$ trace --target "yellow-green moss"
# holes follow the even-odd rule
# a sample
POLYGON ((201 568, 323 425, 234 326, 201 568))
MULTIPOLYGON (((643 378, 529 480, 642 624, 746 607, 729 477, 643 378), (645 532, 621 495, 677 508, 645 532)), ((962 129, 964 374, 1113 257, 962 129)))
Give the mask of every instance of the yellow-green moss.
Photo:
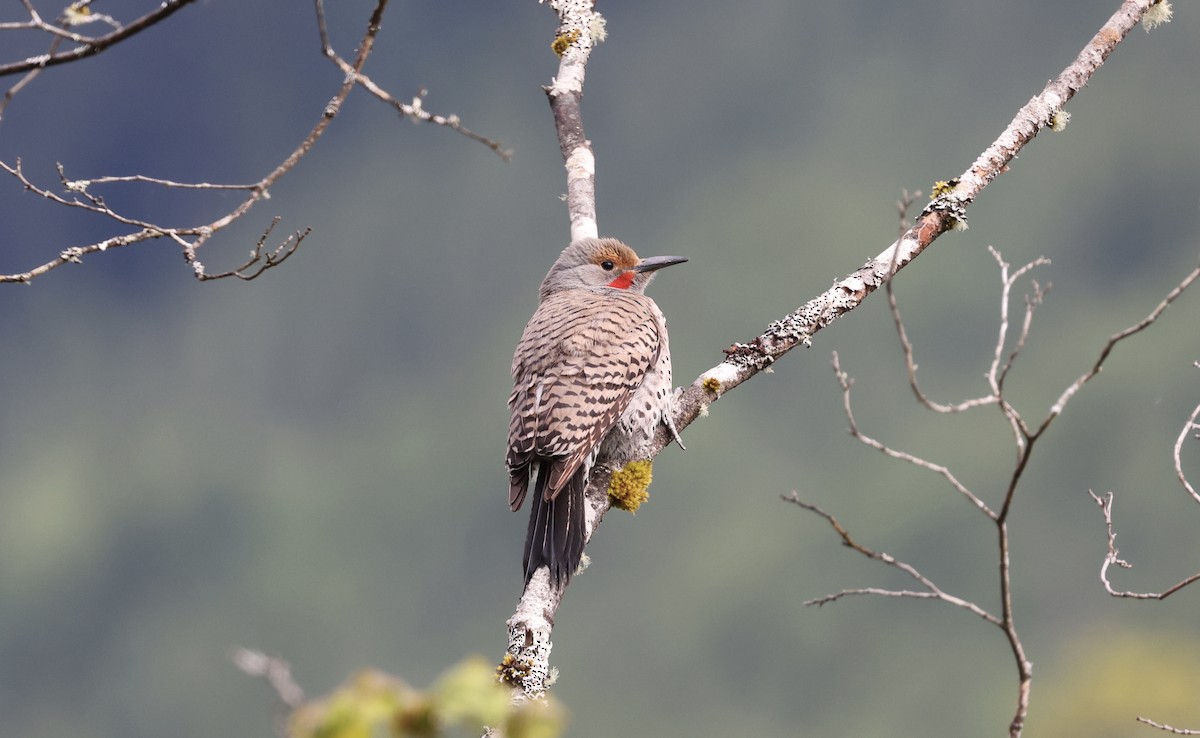
POLYGON ((959 178, 954 178, 949 180, 936 181, 933 186, 930 199, 932 200, 948 194, 954 190, 960 182, 959 178))
POLYGON ((414 700, 398 708, 394 714, 392 723, 393 735, 400 736, 411 736, 415 738, 428 738, 441 734, 437 712, 434 705, 430 699, 422 697, 414 700))
POLYGON ((557 56, 561 57, 567 50, 580 36, 580 31, 573 29, 567 33, 557 36, 552 44, 552 49, 557 56))
POLYGON ((648 499, 648 487, 652 481, 652 462, 648 460, 631 461, 620 470, 613 473, 608 486, 608 494, 614 507, 633 513, 648 499))
POLYGON ((485 725, 493 726, 508 738, 552 738, 560 733, 563 721, 562 711, 552 700, 546 703, 536 700, 513 705, 512 690, 497 679, 497 673, 508 665, 515 671, 530 669, 509 655, 498 670, 481 658, 467 658, 447 670, 429 690, 416 690, 398 678, 377 670, 366 670, 353 677, 327 697, 308 702, 293 712, 288 727, 289 738, 430 738, 447 735, 480 735, 485 725))
POLYGON ((702 385, 703 389, 714 394, 719 394, 722 388, 720 380, 719 380, 714 377, 709 377, 703 380, 702 385))
POLYGON ((531 665, 528 661, 516 658, 512 653, 507 653, 496 668, 497 680, 503 684, 516 688, 521 686, 523 680, 529 674, 531 665))

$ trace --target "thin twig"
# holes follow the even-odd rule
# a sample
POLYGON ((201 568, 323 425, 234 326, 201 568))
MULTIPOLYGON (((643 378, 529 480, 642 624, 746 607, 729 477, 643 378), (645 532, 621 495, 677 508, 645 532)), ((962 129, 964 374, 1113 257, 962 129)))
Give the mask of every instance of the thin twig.
MULTIPOLYGON (((1173 453, 1174 466, 1177 477, 1183 487, 1195 501, 1200 502, 1200 495, 1191 484, 1183 470, 1182 455, 1182 448, 1185 440, 1194 430, 1200 430, 1200 424, 1197 423, 1197 419, 1200 415, 1200 405, 1196 406, 1184 424, 1174 446, 1173 453)), ((1200 369, 1200 362, 1195 362, 1195 366, 1200 369)))
POLYGON ((1200 265, 1198 265, 1174 288, 1166 296, 1144 319, 1110 337, 1090 370, 1081 376, 1065 390, 1052 407, 1050 412, 1034 435, 1040 434, 1061 412, 1064 406, 1083 385, 1098 373, 1114 347, 1122 341, 1144 330, 1156 321, 1161 314, 1200 276, 1200 265))
MULTIPOLYGON (((59 174, 64 188, 77 196, 65 198, 35 185, 23 175, 19 160, 13 166, 0 161, 0 167, 18 179, 30 191, 64 206, 79 208, 107 217, 122 224, 136 226, 139 230, 89 245, 65 250, 56 258, 25 272, 0 275, 0 282, 29 282, 33 279, 65 264, 78 263, 85 255, 165 237, 176 242, 197 279, 204 281, 233 277, 245 280, 254 279, 267 269, 281 264, 294 252, 310 229, 296 231, 275 247, 268 249, 263 240, 273 229, 276 221, 266 229, 247 262, 232 270, 210 274, 196 253, 213 235, 247 214, 257 203, 268 197, 270 187, 294 168, 322 135, 355 85, 353 79, 346 79, 324 109, 316 124, 291 154, 259 181, 251 185, 228 186, 201 184, 191 186, 197 189, 240 189, 248 191, 247 197, 230 212, 207 224, 187 227, 167 227, 123 215, 111 209, 102 198, 88 191, 88 184, 106 179, 72 180, 67 178, 60 165, 59 174)), ((372 50, 388 0, 377 0, 363 36, 352 69, 361 69, 372 50)), ((175 187, 175 182, 145 177, 137 181, 154 182, 166 187, 175 187)))
POLYGON ((85 179, 74 179, 64 180, 63 185, 70 191, 86 192, 88 188, 94 185, 121 183, 143 183, 152 184, 174 189, 231 190, 250 190, 255 188, 258 184, 226 184, 203 182, 196 183, 180 182, 138 174, 119 176, 111 175, 85 179))
MULTIPOLYGON (((843 394, 843 406, 853 436, 861 442, 890 456, 939 473, 990 518, 997 527, 1000 580, 1001 617, 992 621, 1004 631, 1018 668, 1018 704, 1010 729, 1010 736, 1019 736, 1024 727, 1033 671, 1015 627, 1010 560, 1011 542, 1007 523, 1023 473, 1030 461, 1035 443, 1072 396, 1099 372, 1117 344, 1149 327, 1184 290, 1200 276, 1200 266, 1187 275, 1146 318, 1111 337, 1102 348, 1092 368, 1077 380, 1051 409, 1037 430, 1030 432, 1015 408, 1003 398, 1003 379, 1016 360, 1030 333, 1034 311, 1044 298, 1045 290, 1035 283, 1033 294, 1027 298, 1025 315, 1020 334, 1013 348, 1001 364, 1007 332, 1007 309, 1012 285, 1044 260, 1033 262, 1013 272, 997 251, 992 249, 1003 282, 1001 326, 991 365, 986 376, 996 403, 1014 431, 1016 459, 1007 483, 1003 503, 998 512, 994 512, 976 495, 959 483, 946 468, 910 454, 897 451, 862 433, 854 418, 850 401, 852 381, 841 368, 837 353, 832 354, 834 370, 843 394)), ((1110 595, 1139 599, 1162 599, 1200 579, 1200 572, 1161 593, 1116 592, 1110 585, 1107 573, 1111 564, 1127 568, 1129 564, 1118 556, 1111 519, 1112 497, 1110 492, 1105 499, 1091 494, 1103 509, 1108 530, 1108 553, 1101 568, 1101 579, 1110 595)), ((926 588, 935 594, 880 590, 876 588, 848 589, 811 602, 822 605, 850 594, 884 594, 888 596, 916 596, 927 598, 937 595, 931 583, 926 588)), ((889 558, 856 544, 831 516, 807 504, 801 504, 831 523, 842 536, 845 544, 865 555, 891 564, 889 558)), ((1182 476, 1181 442, 1193 429, 1200 410, 1198 406, 1188 419, 1176 444, 1176 469, 1188 490, 1193 492, 1182 476)), ((911 378, 915 376, 912 347, 908 341, 898 311, 893 313, 911 378)))
POLYGON ((318 29, 321 41, 323 54, 333 62, 340 70, 375 97, 392 106, 402 116, 416 122, 427 122, 447 128, 486 146, 505 161, 511 161, 513 153, 500 142, 477 133, 463 126, 458 115, 454 114, 444 116, 430 112, 424 108, 423 101, 428 91, 422 87, 410 103, 403 103, 378 85, 369 77, 343 59, 333 48, 328 33, 325 13, 322 0, 317 0, 318 29))
POLYGON ((38 22, 37 27, 55 34, 56 38, 74 41, 81 44, 72 50, 60 53, 54 51, 20 61, 0 65, 0 76, 18 74, 80 60, 95 55, 164 20, 195 0, 162 0, 156 9, 137 19, 103 36, 92 38, 81 37, 71 33, 59 33, 57 29, 43 22, 38 22))
POLYGON ((303 704, 304 692, 291 675, 289 663, 283 659, 268 656, 261 652, 244 648, 237 648, 232 657, 236 666, 247 675, 265 679, 273 689, 276 695, 287 708, 294 709, 303 704))
POLYGON ((1111 491, 1102 496, 1097 495, 1089 489, 1089 494, 1101 509, 1107 529, 1107 552, 1101 565, 1100 578, 1105 589, 1112 596, 1122 598, 1151 600, 1161 600, 1199 580, 1200 572, 1190 576, 1161 592, 1146 592, 1118 591, 1111 585, 1108 575, 1108 568, 1114 564, 1121 568, 1130 569, 1133 565, 1120 557, 1115 542, 1116 535, 1114 531, 1113 516, 1114 495, 1111 491))
POLYGON ((1137 721, 1168 732, 1180 735, 1200 735, 1200 730, 1185 729, 1173 727, 1167 724, 1159 723, 1147 718, 1141 717, 1136 717, 1137 721))
MULTIPOLYGON (((334 52, 329 42, 323 1, 314 0, 323 54, 333 60, 345 74, 339 89, 325 106, 313 128, 287 157, 259 181, 249 184, 186 183, 144 175, 104 176, 82 179, 69 179, 60 163, 58 169, 63 195, 35 184, 23 173, 19 159, 12 165, 0 161, 0 167, 19 181, 29 191, 57 204, 89 211, 138 230, 88 245, 63 250, 58 257, 25 272, 0 275, 0 282, 27 282, 65 264, 80 262, 85 255, 165 237, 176 243, 197 279, 203 281, 227 278, 252 280, 291 257, 311 229, 299 229, 274 246, 264 242, 280 220, 276 217, 250 252, 250 259, 236 268, 220 272, 209 272, 197 256, 198 250, 217 233, 246 215, 256 204, 269 197, 270 188, 293 169, 311 149, 337 115, 350 92, 359 85, 395 105, 406 116, 444 126, 485 145, 506 159, 510 154, 500 144, 463 127, 456 116, 438 116, 422 109, 419 96, 412 105, 400 104, 361 73, 374 45, 388 0, 377 0, 353 61, 348 62, 334 52), (182 227, 161 225, 117 212, 92 190, 93 186, 130 183, 152 184, 170 189, 203 190, 238 190, 246 192, 245 198, 232 210, 207 224, 182 227)), ((177 9, 191 0, 171 0, 159 10, 123 28, 127 35, 78 40, 103 48, 167 16, 162 9, 177 9)), ((41 69, 40 65, 9 91, 4 104, 41 69)), ((46 25, 25 0, 34 28, 46 25)), ((50 56, 64 37, 55 35, 50 56)), ((95 20, 96 13, 86 17, 95 20)))
POLYGON ((862 443, 883 453, 888 456, 931 471, 943 477, 952 488, 993 521, 999 517, 981 498, 969 490, 946 466, 934 463, 906 452, 894 449, 863 433, 858 426, 853 414, 850 398, 850 393, 853 381, 841 367, 838 352, 834 351, 832 355, 832 365, 837 379, 842 390, 844 412, 847 418, 851 435, 862 443))
POLYGON ((817 515, 825 520, 841 538, 844 545, 871 559, 876 560, 902 571, 925 587, 925 591, 888 590, 877 588, 863 588, 845 589, 833 594, 807 601, 803 604, 820 606, 837 600, 845 596, 870 594, 897 597, 931 598, 940 600, 972 612, 993 625, 1001 625, 999 619, 974 603, 949 594, 941 589, 930 579, 910 564, 899 560, 887 553, 876 551, 857 542, 835 517, 816 506, 799 498, 797 492, 793 490, 790 495, 780 496, 785 501, 794 504, 817 515))

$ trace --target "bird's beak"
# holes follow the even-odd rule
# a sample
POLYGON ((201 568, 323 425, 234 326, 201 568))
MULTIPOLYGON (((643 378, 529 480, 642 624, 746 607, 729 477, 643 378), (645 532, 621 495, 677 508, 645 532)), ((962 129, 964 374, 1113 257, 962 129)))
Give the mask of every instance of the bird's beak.
POLYGON ((632 268, 634 272, 652 272, 662 268, 688 261, 687 257, 673 256, 656 256, 640 260, 638 264, 632 268))

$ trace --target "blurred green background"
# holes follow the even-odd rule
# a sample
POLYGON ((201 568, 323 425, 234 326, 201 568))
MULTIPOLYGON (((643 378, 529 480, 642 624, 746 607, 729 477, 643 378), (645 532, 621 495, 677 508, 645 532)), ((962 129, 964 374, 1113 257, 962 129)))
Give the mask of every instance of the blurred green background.
MULTIPOLYGON (((255 282, 197 283, 166 241, 97 255, 21 286, 0 287, 0 735, 23 738, 272 735, 276 708, 268 688, 233 668, 230 652, 242 645, 285 657, 311 695, 372 664, 423 686, 469 652, 499 658, 520 585, 525 513, 508 513, 502 460, 511 351, 535 302, 538 283, 568 236, 561 160, 541 86, 555 73, 553 12, 525 2, 392 3, 367 73, 402 100, 428 86, 426 105, 514 148, 511 164, 445 129, 412 125, 356 92, 315 151, 244 221, 200 253, 212 271, 238 264, 275 213, 285 229, 314 228, 294 259, 255 282)), ((658 460, 650 502, 634 517, 614 512, 589 549, 595 565, 573 583, 557 620, 554 657, 573 735, 1004 735, 1015 702, 1015 670, 1001 633, 965 612, 925 602, 857 598, 815 610, 802 601, 848 586, 908 587, 909 581, 844 549, 823 523, 778 499, 794 489, 840 517, 864 543, 909 560, 951 592, 997 610, 994 529, 934 476, 886 459, 849 439, 828 355, 839 350, 864 432, 947 465, 996 506, 1015 456, 1007 426, 993 409, 946 419, 917 409, 881 294, 719 404, 658 460)), ((601 2, 611 36, 592 57, 582 112, 597 155, 600 232, 624 238, 643 254, 684 254, 692 261, 657 280, 652 293, 669 318, 677 381, 683 383, 885 247, 895 235, 897 195, 959 174, 1109 17, 1117 1, 601 2)), ((1054 262, 1034 275, 1054 285, 1008 388, 1031 423, 1093 362, 1106 337, 1142 318, 1200 257, 1200 18, 1181 2, 1174 22, 1149 35, 1137 29, 1072 103, 1068 131, 1040 136, 970 210, 971 230, 946 236, 896 280, 927 392, 944 402, 979 395, 997 326, 999 278, 988 243, 1017 266, 1044 254, 1054 262)), ((1200 511, 1173 480, 1171 445, 1200 394, 1200 294, 1186 294, 1150 333, 1122 345, 1040 443, 1012 513, 1016 621, 1036 670, 1027 736, 1153 735, 1135 715, 1200 729, 1200 644, 1195 587, 1163 602, 1114 601, 1098 585, 1105 530, 1087 490, 1117 492, 1118 544, 1137 568, 1114 575, 1119 587, 1160 590, 1200 567, 1200 511)), ((48 70, 14 100, 0 129, 0 156, 50 187, 59 161, 73 177, 139 173, 185 181, 252 182, 282 159, 312 126, 342 77, 321 55, 310 3, 203 1, 135 39, 86 61, 48 70)), ((0 272, 17 272, 114 233, 108 222, 47 204, 0 179, 0 272)), ((113 206, 168 225, 209 221, 238 201, 232 193, 206 197, 131 186, 104 191, 113 206)), ((349 57, 372 4, 357 0, 330 4, 331 33, 349 57)), ((45 49, 41 39, 4 35, 3 62, 45 49)), ((128 21, 153 3, 97 0, 94 9, 128 21)), ((24 18, 19 3, 9 3, 0 21, 24 18)))

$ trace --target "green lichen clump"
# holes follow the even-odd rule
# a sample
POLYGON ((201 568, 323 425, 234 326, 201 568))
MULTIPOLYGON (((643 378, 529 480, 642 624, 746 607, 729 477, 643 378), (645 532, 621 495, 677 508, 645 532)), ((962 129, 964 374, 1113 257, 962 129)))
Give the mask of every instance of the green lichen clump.
POLYGON ((960 182, 959 178, 955 178, 948 180, 940 180, 935 182, 932 188, 930 200, 932 200, 950 193, 955 189, 960 182))
POLYGON ((529 675, 531 666, 527 660, 519 659, 511 653, 506 653, 501 662, 496 668, 496 673, 498 681, 511 687, 520 687, 524 678, 529 675))
POLYGON ((614 507, 633 513, 648 499, 648 487, 652 480, 652 462, 648 460, 631 461, 620 470, 613 473, 608 486, 608 494, 614 507))
POLYGON ((572 43, 579 39, 580 35, 580 30, 574 29, 564 34, 557 36, 552 44, 552 49, 557 56, 561 57, 565 53, 572 43))
MULTIPOLYGON (((289 738, 439 738, 445 736, 480 735, 488 725, 508 738, 553 738, 561 733, 564 720, 561 708, 553 701, 527 701, 513 705, 511 686, 497 679, 497 669, 479 658, 468 658, 448 670, 429 689, 421 690, 412 687, 399 678, 374 669, 368 669, 354 676, 331 694, 300 706, 290 716, 287 733, 289 738)), ((511 670, 517 675, 522 667, 512 658, 511 670)))
POLYGON ((721 381, 713 377, 704 378, 702 385, 703 389, 714 394, 720 394, 721 388, 721 381))

